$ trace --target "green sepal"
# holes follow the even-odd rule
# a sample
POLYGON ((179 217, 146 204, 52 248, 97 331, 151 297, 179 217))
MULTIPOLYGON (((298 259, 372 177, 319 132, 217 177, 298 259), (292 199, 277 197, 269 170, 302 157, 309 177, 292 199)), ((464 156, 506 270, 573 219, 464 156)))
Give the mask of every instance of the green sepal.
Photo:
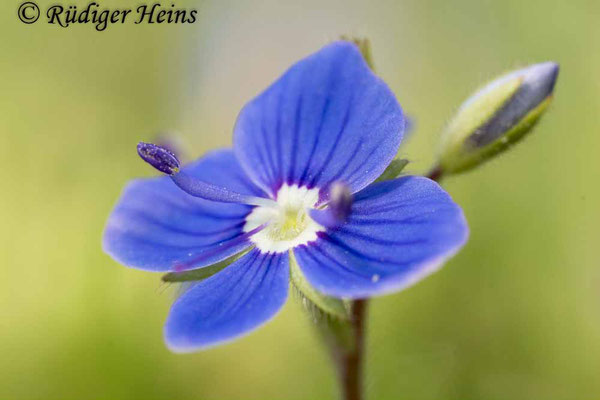
POLYGON ((162 276, 162 281, 172 283, 178 282, 201 281, 206 279, 212 276, 231 264, 249 252, 252 249, 248 249, 241 252, 215 264, 208 266, 187 271, 179 272, 174 272, 168 273, 162 276))
POLYGON ((352 352, 355 348, 356 341, 354 329, 350 319, 324 318, 316 322, 316 327, 321 338, 333 356, 336 357, 340 354, 352 352))
POLYGON ((293 251, 290 250, 289 254, 290 266, 290 279, 294 290, 299 297, 306 311, 310 313, 313 320, 318 321, 324 319, 329 319, 346 320, 349 318, 347 308, 345 302, 341 299, 327 296, 319 292, 311 286, 302 273, 296 261, 293 251))
POLYGON ((364 38, 354 37, 346 35, 341 35, 341 40, 347 41, 355 44, 358 48, 366 62, 369 67, 374 70, 373 58, 372 56, 370 40, 368 38, 364 38))
POLYGON ((396 158, 390 162, 390 163, 384 171, 374 182, 378 182, 390 180, 394 179, 398 177, 409 162, 409 160, 396 158))
POLYGON ((354 333, 350 317, 350 302, 344 300, 323 295, 313 288, 307 281, 303 275, 294 257, 293 251, 290 251, 290 277, 292 289, 301 302, 304 310, 307 312, 318 333, 334 358, 341 354, 353 351, 355 343, 354 333))

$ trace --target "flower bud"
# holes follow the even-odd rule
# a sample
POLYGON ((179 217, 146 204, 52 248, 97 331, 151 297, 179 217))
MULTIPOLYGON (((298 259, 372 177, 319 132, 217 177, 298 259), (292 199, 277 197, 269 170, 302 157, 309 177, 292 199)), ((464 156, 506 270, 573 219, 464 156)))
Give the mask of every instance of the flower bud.
POLYGON ((559 68, 558 64, 551 62, 545 62, 511 72, 493 81, 477 92, 461 105, 457 113, 446 128, 442 136, 441 149, 437 168, 444 174, 461 172, 472 168, 503 151, 523 137, 537 122, 550 103, 559 68))

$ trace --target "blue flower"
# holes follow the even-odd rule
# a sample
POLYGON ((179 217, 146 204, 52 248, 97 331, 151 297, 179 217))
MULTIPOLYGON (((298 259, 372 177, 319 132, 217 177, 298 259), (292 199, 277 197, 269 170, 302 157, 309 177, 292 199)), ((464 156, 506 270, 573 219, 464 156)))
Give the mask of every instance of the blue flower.
POLYGON ((346 298, 363 298, 400 290, 437 269, 465 243, 468 231, 462 211, 438 184, 424 177, 410 176, 374 183, 395 156, 401 141, 405 122, 400 106, 386 84, 371 72, 355 45, 337 41, 295 64, 278 80, 243 108, 235 125, 233 148, 214 151, 182 168, 175 155, 164 148, 142 143, 137 149, 144 159, 169 176, 135 180, 128 184, 108 221, 104 235, 104 250, 120 263, 147 271, 165 272, 206 267, 245 251, 236 261, 211 277, 195 283, 174 302, 165 327, 166 343, 174 351, 188 351, 210 346, 239 337, 269 320, 283 306, 288 294, 290 257, 294 257, 308 282, 323 294, 346 298))

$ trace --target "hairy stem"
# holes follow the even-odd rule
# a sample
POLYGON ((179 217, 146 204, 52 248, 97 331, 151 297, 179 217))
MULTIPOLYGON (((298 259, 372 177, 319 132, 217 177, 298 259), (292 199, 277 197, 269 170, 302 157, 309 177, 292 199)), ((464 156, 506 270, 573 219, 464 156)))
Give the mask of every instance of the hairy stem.
POLYGON ((351 317, 350 322, 353 333, 352 338, 353 342, 351 348, 341 354, 338 360, 338 372, 341 385, 343 400, 360 400, 364 399, 363 392, 364 347, 366 322, 368 299, 359 299, 351 302, 351 317))

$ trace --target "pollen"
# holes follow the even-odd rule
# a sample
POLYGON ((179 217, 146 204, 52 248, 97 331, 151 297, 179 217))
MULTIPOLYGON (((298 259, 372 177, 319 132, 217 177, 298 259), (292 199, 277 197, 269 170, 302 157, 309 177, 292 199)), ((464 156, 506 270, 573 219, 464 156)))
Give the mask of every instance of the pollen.
POLYGON ((264 229, 252 236, 251 240, 260 251, 275 253, 284 252, 294 247, 311 242, 317 239, 317 232, 326 230, 325 228, 313 221, 308 214, 309 210, 316 207, 319 197, 319 190, 315 188, 311 189, 294 185, 283 185, 277 193, 274 205, 255 207, 247 217, 244 227, 245 233, 261 225, 266 225, 264 229))

